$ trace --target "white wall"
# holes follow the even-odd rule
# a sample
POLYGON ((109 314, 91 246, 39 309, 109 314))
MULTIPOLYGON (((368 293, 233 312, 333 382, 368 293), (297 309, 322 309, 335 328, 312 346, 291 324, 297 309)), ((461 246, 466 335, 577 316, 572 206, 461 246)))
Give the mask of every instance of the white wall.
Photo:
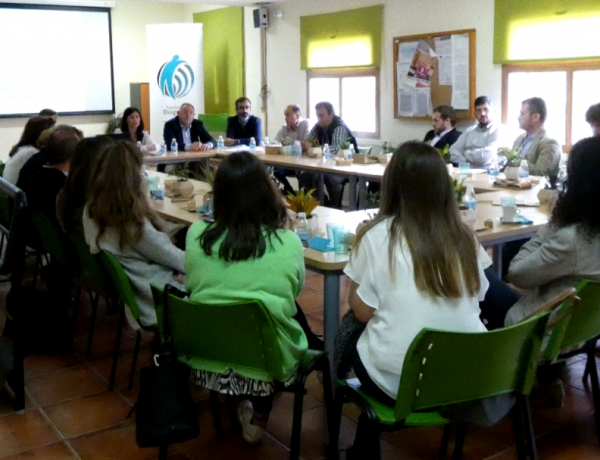
MULTIPOLYGON (((165 3, 151 1, 117 0, 116 6, 111 12, 112 22, 113 58, 116 112, 120 113, 130 105, 129 83, 148 82, 146 38, 146 24, 152 24, 186 22, 191 22, 191 15, 186 14, 185 4, 165 3)), ((19 139, 27 119, 22 117, 14 119, 0 119, 0 160, 5 161, 10 149, 19 139)), ((107 115, 97 115, 93 116, 59 117, 59 124, 71 124, 82 130, 86 136, 103 133, 106 123, 111 117, 107 115)), ((48 47, 51 53, 51 40, 48 47)), ((43 70, 39 76, 43 79, 43 70)))
MULTIPOLYGON (((431 129, 430 123, 425 121, 397 120, 393 118, 393 37, 400 36, 475 28, 477 37, 476 80, 476 94, 491 96, 499 105, 501 94, 501 66, 492 65, 494 0, 455 0, 447 3, 436 0, 332 0, 328 1, 306 0, 296 0, 268 6, 270 11, 282 10, 285 16, 280 19, 270 18, 270 27, 268 31, 268 84, 270 91, 268 106, 268 135, 273 137, 283 122, 282 112, 285 106, 296 102, 306 112, 306 72, 300 70, 300 16, 327 13, 379 4, 384 4, 383 17, 383 38, 380 82, 381 140, 391 141, 395 144, 407 140, 423 137, 427 130, 431 129)), ((368 138, 362 144, 380 144, 368 138)))

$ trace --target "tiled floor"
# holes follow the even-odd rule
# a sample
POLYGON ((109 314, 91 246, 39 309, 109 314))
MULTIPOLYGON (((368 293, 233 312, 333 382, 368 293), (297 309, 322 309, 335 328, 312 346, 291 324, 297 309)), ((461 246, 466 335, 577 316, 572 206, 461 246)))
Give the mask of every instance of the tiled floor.
MULTIPOLYGON (((85 354, 89 310, 81 313, 73 352, 65 355, 43 355, 27 356, 26 365, 27 406, 24 415, 13 414, 8 395, 0 392, 0 459, 56 460, 63 459, 114 459, 133 460, 158 458, 158 449, 138 449, 135 440, 135 421, 125 418, 136 398, 137 384, 131 392, 126 387, 134 342, 132 334, 124 335, 115 391, 109 392, 107 388, 117 315, 107 315, 102 304, 91 356, 85 354)), ((534 419, 540 459, 600 459, 600 447, 595 435, 591 391, 580 382, 585 362, 579 357, 570 360, 565 376, 567 395, 565 410, 548 409, 537 401, 533 401, 534 419)), ((278 395, 269 422, 266 436, 259 446, 249 446, 242 441, 239 428, 223 410, 225 439, 222 443, 215 436, 206 391, 192 387, 202 432, 197 439, 170 447, 170 459, 287 459, 291 427, 292 397, 288 394, 278 395)), ((383 459, 436 459, 442 431, 438 427, 403 431, 382 436, 383 459)), ((499 460, 516 458, 512 425, 508 419, 493 428, 469 428, 464 451, 464 460, 493 458, 499 460)), ((301 454, 303 459, 322 459, 326 455, 321 442, 323 414, 323 398, 319 381, 312 376, 308 383, 308 394, 305 399, 301 454)), ((306 286, 298 299, 315 331, 322 333, 322 277, 308 272, 306 286)), ((349 445, 353 439, 358 411, 350 406, 345 408, 341 431, 341 447, 349 445)), ((148 363, 150 337, 145 337, 138 367, 148 363)), ((6 286, 0 285, 0 302, 4 297, 6 286)), ((344 299, 346 298, 348 285, 344 283, 344 299)), ((345 300, 342 307, 343 312, 348 308, 345 300)))

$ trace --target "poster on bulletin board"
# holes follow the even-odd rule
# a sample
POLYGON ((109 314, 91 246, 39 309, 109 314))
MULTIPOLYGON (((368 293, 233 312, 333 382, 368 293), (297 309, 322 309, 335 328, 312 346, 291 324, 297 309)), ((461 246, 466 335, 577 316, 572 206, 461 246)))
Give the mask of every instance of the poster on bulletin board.
POLYGON ((475 97, 475 29, 400 37, 394 37, 394 80, 395 84, 394 107, 394 118, 430 118, 434 107, 441 105, 451 105, 456 109, 458 120, 473 118, 474 114, 471 104, 475 97))

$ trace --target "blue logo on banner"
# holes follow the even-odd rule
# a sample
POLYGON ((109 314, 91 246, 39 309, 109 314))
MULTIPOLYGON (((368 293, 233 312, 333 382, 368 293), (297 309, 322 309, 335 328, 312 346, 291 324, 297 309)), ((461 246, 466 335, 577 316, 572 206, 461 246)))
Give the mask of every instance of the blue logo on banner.
POLYGON ((157 76, 157 83, 163 95, 175 99, 183 97, 189 93, 195 83, 194 74, 191 67, 186 61, 180 60, 178 55, 175 55, 171 61, 165 63, 160 69, 157 76))

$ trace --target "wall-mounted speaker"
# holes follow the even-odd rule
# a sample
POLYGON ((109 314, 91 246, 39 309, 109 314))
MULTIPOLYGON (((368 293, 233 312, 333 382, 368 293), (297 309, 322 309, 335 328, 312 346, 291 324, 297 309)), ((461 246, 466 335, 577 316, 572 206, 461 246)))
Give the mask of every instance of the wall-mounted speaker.
POLYGON ((269 24, 268 9, 265 7, 261 7, 258 9, 253 10, 254 24, 254 28, 268 28, 269 24))

